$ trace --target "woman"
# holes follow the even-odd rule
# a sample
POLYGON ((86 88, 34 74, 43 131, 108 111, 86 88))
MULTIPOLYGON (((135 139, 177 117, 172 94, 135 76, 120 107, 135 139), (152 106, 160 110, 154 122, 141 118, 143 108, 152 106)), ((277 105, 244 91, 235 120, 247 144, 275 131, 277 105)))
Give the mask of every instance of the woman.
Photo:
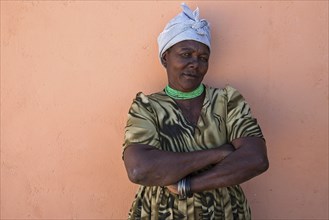
POLYGON ((141 185, 138 191, 129 214, 130 219, 251 219, 250 210, 242 190, 238 184, 246 181, 258 175, 267 170, 268 164, 265 144, 261 130, 256 120, 251 115, 249 106, 237 90, 231 87, 227 87, 223 89, 211 88, 201 83, 207 71, 210 52, 210 29, 207 21, 199 18, 199 10, 191 11, 186 5, 182 4, 183 11, 169 22, 158 38, 160 59, 167 72, 168 84, 163 91, 149 95, 138 93, 129 111, 127 124, 125 129, 124 160, 129 179, 133 182, 141 185))

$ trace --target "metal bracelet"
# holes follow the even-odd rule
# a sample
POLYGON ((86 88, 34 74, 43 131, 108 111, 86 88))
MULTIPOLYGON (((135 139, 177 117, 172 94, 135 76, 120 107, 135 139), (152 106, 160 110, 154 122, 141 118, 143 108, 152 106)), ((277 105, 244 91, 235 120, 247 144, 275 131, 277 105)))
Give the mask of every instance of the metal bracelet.
POLYGON ((186 178, 181 179, 178 183, 178 189, 179 199, 182 200, 186 199, 186 178))
POLYGON ((186 193, 185 193, 188 198, 190 198, 194 195, 193 194, 191 190, 191 178, 192 177, 188 176, 186 178, 186 193))

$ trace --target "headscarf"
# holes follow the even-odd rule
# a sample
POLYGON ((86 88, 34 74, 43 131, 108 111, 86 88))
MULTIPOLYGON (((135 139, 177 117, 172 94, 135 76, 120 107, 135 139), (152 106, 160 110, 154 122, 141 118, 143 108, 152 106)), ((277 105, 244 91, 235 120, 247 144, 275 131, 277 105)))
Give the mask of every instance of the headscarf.
POLYGON ((208 22, 204 19, 199 19, 199 7, 193 12, 184 2, 181 5, 183 11, 172 19, 165 27, 158 37, 159 55, 160 59, 165 51, 172 46, 177 43, 186 40, 192 40, 200 42, 206 45, 210 48, 210 43, 211 39, 210 32, 210 28, 208 22))

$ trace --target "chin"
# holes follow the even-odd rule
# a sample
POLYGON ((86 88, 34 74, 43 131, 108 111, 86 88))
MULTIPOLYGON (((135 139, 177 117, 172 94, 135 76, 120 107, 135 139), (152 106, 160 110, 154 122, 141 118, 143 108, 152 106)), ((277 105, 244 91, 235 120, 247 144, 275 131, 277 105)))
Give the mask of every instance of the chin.
POLYGON ((185 90, 182 92, 189 92, 194 90, 199 86, 201 82, 199 83, 193 83, 183 84, 185 85, 181 87, 185 90))

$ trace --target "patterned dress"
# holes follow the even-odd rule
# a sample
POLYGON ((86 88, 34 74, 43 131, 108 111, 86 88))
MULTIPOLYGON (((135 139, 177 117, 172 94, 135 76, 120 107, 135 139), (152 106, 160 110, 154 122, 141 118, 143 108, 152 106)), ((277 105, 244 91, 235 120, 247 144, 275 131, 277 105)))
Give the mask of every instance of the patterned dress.
MULTIPOLYGON (((228 86, 223 89, 213 88, 206 86, 205 91, 206 92, 200 116, 196 126, 191 124, 183 115, 176 102, 162 91, 147 96, 142 93, 138 93, 131 106, 129 111, 127 124, 125 130, 125 136, 124 149, 131 144, 147 144, 159 149, 167 151, 180 152, 186 152, 202 150, 217 147, 223 144, 228 143, 237 138, 250 136, 263 137, 261 130, 256 119, 252 117, 249 106, 239 92, 233 88, 228 86)), ((169 220, 188 219, 241 220, 246 220, 251 219, 250 209, 244 194, 239 185, 229 186, 199 193, 194 193, 192 197, 185 200, 179 200, 177 195, 171 193, 166 187, 156 186, 140 186, 138 190, 131 208, 128 219, 158 219, 169 220)))

